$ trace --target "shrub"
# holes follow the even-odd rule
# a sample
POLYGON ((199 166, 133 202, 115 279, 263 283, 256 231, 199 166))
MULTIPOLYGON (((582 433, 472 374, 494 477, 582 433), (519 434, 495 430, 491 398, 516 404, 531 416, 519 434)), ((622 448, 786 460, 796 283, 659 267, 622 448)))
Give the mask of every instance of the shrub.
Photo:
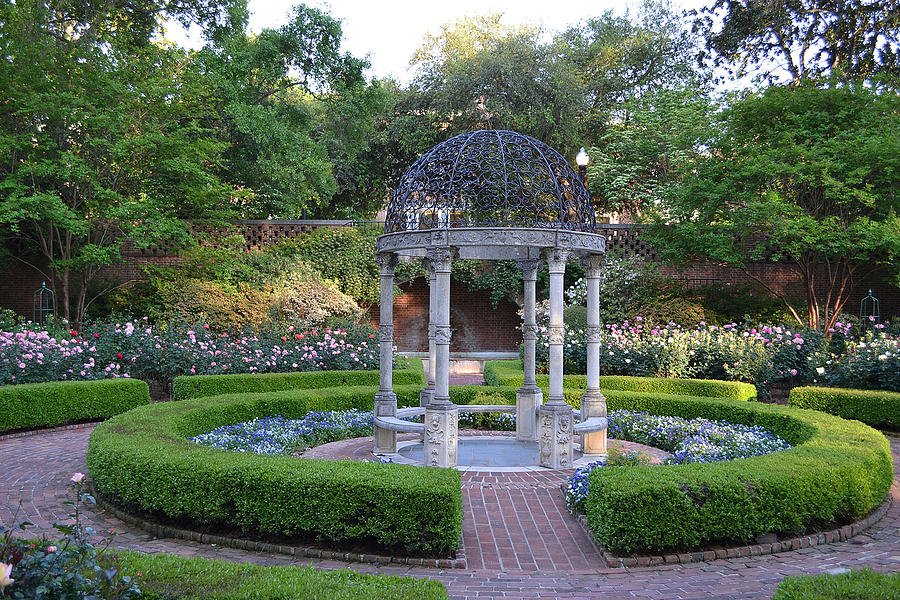
POLYGON ((799 576, 786 576, 776 589, 772 600, 895 600, 898 596, 897 592, 900 588, 900 573, 879 573, 865 568, 835 575, 799 576))
POLYGON ((812 381, 830 386, 859 389, 876 389, 900 392, 900 336, 884 333, 883 326, 875 332, 869 332, 860 339, 846 341, 846 348, 841 354, 833 354, 825 360, 820 360, 812 381))
MULTIPOLYGON (((374 545, 408 553, 447 555, 458 549, 463 521, 459 473, 454 470, 349 461, 326 461, 277 456, 261 456, 219 451, 188 442, 188 438, 225 425, 277 414, 287 418, 298 418, 311 410, 373 409, 374 387, 343 387, 337 388, 222 395, 140 407, 100 424, 91 435, 86 461, 98 491, 121 505, 203 525, 237 527, 249 532, 311 538, 339 544, 374 545)), ((419 385, 395 388, 400 405, 418 405, 419 385)))
POLYGON ((15 430, 51 427, 81 421, 107 418, 129 410, 137 406, 150 403, 148 384, 139 380, 119 379, 87 382, 58 382, 9 386, 0 386, 0 432, 15 430))
POLYGON ((292 326, 253 333, 234 334, 201 324, 169 323, 159 326, 149 326, 146 320, 88 325, 83 330, 54 335, 47 331, 0 332, 0 384, 129 377, 147 380, 170 380, 179 375, 188 375, 371 369, 378 365, 378 346, 375 329, 368 325, 354 322, 329 327, 300 330, 292 326))
MULTIPOLYGON (((377 385, 379 381, 379 371, 322 371, 317 372, 189 376, 176 377, 173 383, 173 400, 179 400, 224 394, 265 392, 347 386, 358 386, 377 385)), ((424 374, 421 359, 409 359, 410 364, 409 368, 394 370, 393 381, 396 386, 417 384, 424 385, 424 374)))
POLYGON ((447 594, 439 581, 387 575, 371 575, 357 573, 350 569, 318 570, 312 567, 282 566, 263 566, 245 563, 197 558, 185 558, 169 554, 148 555, 132 551, 121 552, 121 563, 132 573, 142 573, 140 579, 143 600, 168 600, 175 597, 184 600, 242 600, 304 598, 327 598, 331 600, 446 600, 447 594))
POLYGON ((845 421, 819 412, 754 403, 613 391, 606 396, 610 410, 638 410, 656 414, 726 421, 730 423, 761 426, 795 446, 791 450, 723 463, 641 467, 626 469, 595 469, 589 477, 590 491, 585 508, 588 521, 600 543, 615 552, 662 552, 716 543, 747 543, 764 533, 799 534, 812 528, 846 522, 865 515, 883 501, 893 480, 890 447, 883 435, 861 423, 845 421))
MULTIPOLYGON (((711 380, 641 377, 619 376, 600 376, 600 386, 602 390, 619 390, 718 398, 728 398, 738 400, 753 400, 756 396, 756 387, 747 383, 711 380)), ((495 386, 521 386, 524 380, 521 361, 488 361, 485 365, 484 374, 485 384, 495 386)), ((586 375, 564 375, 564 388, 586 390, 586 375)), ((536 378, 537 384, 546 391, 549 386, 549 375, 538 374, 536 378)))
POLYGON ((848 419, 855 419, 873 426, 895 429, 900 428, 900 393, 895 392, 813 387, 795 387, 790 391, 789 404, 792 406, 822 411, 848 419))

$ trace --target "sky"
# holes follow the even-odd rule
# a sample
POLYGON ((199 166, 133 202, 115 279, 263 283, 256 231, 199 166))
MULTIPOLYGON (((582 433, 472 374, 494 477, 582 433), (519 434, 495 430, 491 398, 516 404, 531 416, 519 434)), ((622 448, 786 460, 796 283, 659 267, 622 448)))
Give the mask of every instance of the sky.
MULTIPOLYGON (((547 31, 554 32, 609 10, 623 14, 627 5, 635 3, 622 0, 587 0, 557 4, 550 0, 337 0, 307 0, 305 4, 321 9, 342 22, 343 31, 342 50, 360 58, 368 56, 372 66, 369 75, 381 78, 390 77, 407 84, 414 74, 409 68, 410 58, 428 33, 439 33, 441 25, 468 16, 498 12, 505 14, 503 22, 509 25, 538 24, 547 31)), ((302 0, 250 0, 249 5, 251 11, 250 30, 255 33, 264 28, 275 28, 286 22, 290 9, 302 0)), ((168 26, 167 37, 182 45, 196 48, 201 43, 198 31, 186 32, 176 24, 168 26)), ((672 0, 673 4, 689 10, 709 4, 712 0, 672 0)))

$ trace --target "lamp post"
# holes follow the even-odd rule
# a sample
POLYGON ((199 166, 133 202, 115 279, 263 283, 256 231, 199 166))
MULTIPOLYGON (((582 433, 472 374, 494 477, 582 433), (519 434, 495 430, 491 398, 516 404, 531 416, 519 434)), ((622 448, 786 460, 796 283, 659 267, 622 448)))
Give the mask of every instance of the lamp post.
POLYGON ((587 186, 587 173, 586 168, 590 160, 590 157, 583 146, 578 153, 575 158, 576 163, 578 167, 578 171, 579 175, 582 179, 583 183, 587 186))

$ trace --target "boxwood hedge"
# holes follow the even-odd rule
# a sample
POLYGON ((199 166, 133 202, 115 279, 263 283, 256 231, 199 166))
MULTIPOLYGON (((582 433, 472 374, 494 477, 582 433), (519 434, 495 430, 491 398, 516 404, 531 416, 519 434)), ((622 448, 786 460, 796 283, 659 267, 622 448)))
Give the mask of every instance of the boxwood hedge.
POLYGON ((142 381, 133 379, 112 379, 95 381, 57 382, 0 386, 0 433, 7 431, 51 427, 74 422, 106 418, 129 410, 137 406, 150 403, 148 384, 142 381))
POLYGON ((863 517, 883 501, 891 485, 893 474, 889 443, 881 433, 861 423, 843 420, 820 412, 748 402, 621 392, 607 394, 609 410, 641 410, 656 414, 706 418, 764 427, 794 445, 792 449, 763 456, 721 463, 652 467, 596 469, 590 475, 590 491, 586 503, 586 517, 599 542, 614 552, 656 553, 716 543, 747 543, 764 533, 794 534, 863 517))
MULTIPOLYGON (((379 384, 379 371, 352 371, 325 371, 255 374, 180 376, 175 378, 173 384, 173 399, 178 400, 232 393, 276 391, 346 386, 370 386, 379 384)), ((425 384, 424 373, 421 359, 408 359, 409 367, 393 370, 393 382, 395 386, 402 385, 425 384)))
POLYGON ((440 582, 409 577, 361 574, 348 569, 326 571, 292 566, 267 566, 197 558, 185 558, 169 554, 148 555, 132 551, 118 552, 120 563, 128 575, 142 574, 137 579, 144 600, 243 600, 309 598, 326 598, 330 600, 447 600, 447 595, 440 582))
POLYGON ((873 426, 895 429, 900 428, 900 393, 896 392, 814 387, 795 387, 790 392, 789 405, 822 411, 848 419, 855 419, 873 426))
MULTIPOLYGON (((618 376, 601 376, 600 381, 601 391, 616 390, 732 399, 737 400, 755 400, 757 394, 755 386, 749 383, 711 380, 618 376)), ((521 386, 523 382, 522 361, 505 360, 503 361, 487 361, 484 370, 485 384, 493 386, 521 386)), ((585 390, 586 386, 586 375, 564 375, 564 387, 585 390)), ((549 386, 549 375, 539 374, 536 378, 537 385, 546 391, 549 386)))
MULTIPOLYGON (((461 534, 462 508, 459 473, 454 470, 351 461, 325 461, 218 451, 188 442, 187 438, 223 425, 276 414, 295 419, 310 410, 372 408, 375 387, 349 387, 222 395, 139 407, 99 425, 91 435, 87 457, 88 467, 99 493, 124 506, 206 525, 239 527, 246 531, 327 540, 332 542, 382 546, 393 551, 446 556, 457 550, 461 534)), ((399 386, 395 389, 400 405, 418 405, 419 386, 399 386)))

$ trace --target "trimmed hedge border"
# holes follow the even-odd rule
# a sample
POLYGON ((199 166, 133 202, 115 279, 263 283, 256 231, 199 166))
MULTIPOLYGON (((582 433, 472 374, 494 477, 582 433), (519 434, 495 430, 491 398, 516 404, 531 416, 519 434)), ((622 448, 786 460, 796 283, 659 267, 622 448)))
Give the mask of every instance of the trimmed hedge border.
POLYGON ((662 555, 618 556, 610 552, 596 541, 593 531, 588 524, 585 515, 575 516, 597 552, 601 553, 609 568, 628 568, 658 566, 664 564, 686 564, 725 559, 773 554, 833 543, 847 541, 876 524, 885 516, 893 503, 888 497, 876 510, 860 521, 831 530, 810 535, 749 545, 709 550, 673 553, 662 555))
POLYGON ((792 449, 763 456, 720 463, 617 469, 595 469, 590 476, 591 490, 586 502, 586 518, 598 541, 613 553, 673 553, 710 544, 746 544, 767 533, 792 536, 836 522, 849 522, 862 518, 885 501, 894 477, 889 441, 879 432, 859 422, 847 421, 819 412, 766 404, 628 392, 610 392, 607 396, 609 410, 642 410, 653 414, 721 420, 733 423, 762 426, 794 445, 792 449))
POLYGON ((91 381, 54 382, 0 386, 0 432, 54 427, 79 421, 103 419, 122 413, 138 406, 150 403, 148 384, 140 380, 123 378, 91 381))
POLYGON ((447 595, 441 582, 404 576, 361 574, 348 569, 325 571, 311 567, 281 566, 265 566, 212 559, 182 557, 170 554, 145 554, 134 551, 116 551, 122 566, 128 575, 142 574, 137 580, 144 600, 168 600, 176 597, 182 600, 203 600, 213 597, 218 600, 247 600, 263 598, 328 598, 332 600, 447 600, 447 595))
MULTIPOLYGON (((602 391, 614 390, 729 399, 745 401, 755 400, 757 396, 756 386, 750 383, 712 380, 640 377, 624 376, 600 376, 600 386, 602 391)), ((521 360, 499 360, 485 362, 484 374, 485 384, 491 386, 507 386, 520 387, 524 380, 521 360)), ((587 388, 586 375, 564 375, 564 387, 583 390, 587 388)), ((537 385, 546 391, 549 386, 549 375, 537 374, 536 379, 537 385)))
MULTIPOLYGON (((346 371, 323 371, 253 374, 179 376, 173 380, 172 400, 181 400, 235 393, 271 392, 304 389, 315 389, 345 386, 370 386, 379 384, 379 371, 348 370, 346 371)), ((393 382, 395 386, 410 385, 425 385, 424 373, 422 360, 411 358, 407 368, 393 370, 393 382)))
POLYGON ((308 546, 296 546, 281 544, 274 544, 243 538, 204 533, 170 526, 146 519, 123 510, 116 505, 108 501, 94 490, 94 494, 99 507, 107 511, 120 520, 145 531, 159 538, 168 538, 185 540, 244 550, 274 554, 279 554, 301 558, 314 558, 371 564, 397 564, 442 569, 467 569, 467 561, 459 552, 455 559, 434 559, 406 556, 397 556, 330 550, 308 546))
MULTIPOLYGON (((280 456, 262 456, 220 451, 190 443, 187 438, 225 425, 276 414, 295 419, 310 410, 373 409, 374 387, 351 387, 231 394, 143 406, 104 422, 91 433, 87 456, 88 467, 98 492, 122 506, 211 526, 237 526, 249 532, 307 537, 341 543, 372 544, 412 554, 447 556, 459 549, 462 524, 462 503, 459 472, 453 470, 349 461, 326 461, 280 456)), ((399 405, 418 405, 419 386, 396 386, 399 405)))
POLYGON ((896 429, 900 428, 900 393, 897 392, 817 387, 796 387, 791 390, 788 405, 797 407, 821 411, 847 419, 855 419, 873 426, 896 429))

